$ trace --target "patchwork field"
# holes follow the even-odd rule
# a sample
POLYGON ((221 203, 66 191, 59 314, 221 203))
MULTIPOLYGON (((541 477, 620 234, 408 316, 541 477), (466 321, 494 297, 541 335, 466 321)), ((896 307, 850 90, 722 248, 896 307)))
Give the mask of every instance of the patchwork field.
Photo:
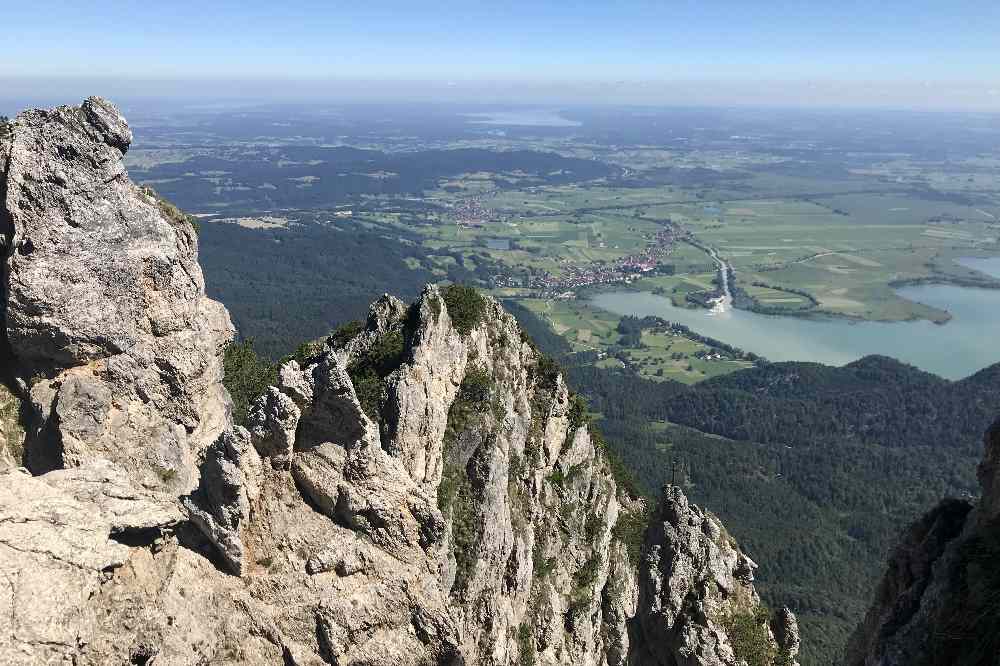
POLYGON ((710 346, 679 334, 644 330, 637 345, 629 346, 617 329, 620 317, 578 301, 556 301, 537 299, 520 299, 520 303, 544 319, 557 334, 565 338, 577 352, 595 352, 599 355, 594 364, 600 367, 622 367, 627 365, 644 378, 660 381, 671 379, 685 383, 692 383, 752 366, 749 362, 724 358, 710 346))
MULTIPOLYGON (((418 228, 427 248, 483 256, 517 275, 548 274, 558 277, 584 266, 607 265, 643 251, 665 224, 691 235, 701 245, 713 247, 735 269, 735 284, 766 311, 841 315, 854 318, 891 321, 921 318, 945 322, 949 313, 898 297, 893 286, 923 280, 950 282, 984 281, 984 276, 954 264, 955 257, 987 255, 997 250, 1000 233, 1000 208, 994 205, 972 205, 867 174, 843 172, 837 177, 780 173, 751 173, 740 180, 742 193, 732 190, 732 182, 700 187, 657 186, 621 188, 602 182, 497 189, 481 201, 491 218, 480 226, 449 223, 447 211, 435 213, 432 223, 418 228)), ((672 275, 644 276, 636 286, 670 295, 676 304, 683 304, 685 293, 710 289, 716 266, 702 248, 680 241, 659 262, 670 265, 672 275)), ((476 172, 447 182, 455 191, 438 190, 433 197, 446 206, 454 206, 489 178, 476 172)), ((661 152, 638 152, 644 160, 669 157, 661 152)))

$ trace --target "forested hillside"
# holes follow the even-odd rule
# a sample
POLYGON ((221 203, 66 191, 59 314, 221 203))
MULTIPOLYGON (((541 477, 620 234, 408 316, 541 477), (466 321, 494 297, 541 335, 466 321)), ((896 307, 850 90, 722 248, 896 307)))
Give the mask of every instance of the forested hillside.
MULTIPOLYGON (((339 324, 364 317, 370 303, 387 291, 403 299, 414 299, 425 284, 441 278, 431 272, 427 252, 403 236, 388 237, 383 231, 369 229, 354 220, 297 225, 293 228, 249 229, 233 224, 205 222, 200 233, 201 259, 209 295, 220 300, 227 306, 241 336, 254 339, 257 352, 273 359, 290 352, 301 342, 325 335, 339 324)), ((453 281, 468 282, 477 276, 457 260, 449 269, 447 277, 453 281)))
POLYGON ((684 485, 689 495, 721 517, 750 555, 761 564, 759 589, 771 605, 787 604, 796 612, 803 627, 803 664, 834 664, 845 640, 863 614, 897 533, 943 496, 974 492, 974 469, 981 455, 981 434, 1000 409, 1000 365, 990 367, 965 380, 952 383, 888 358, 867 357, 840 369, 811 363, 776 363, 746 370, 688 387, 675 382, 646 381, 629 372, 576 365, 567 345, 527 309, 506 303, 541 347, 567 365, 570 385, 588 397, 607 440, 649 493, 673 479, 684 485))
POLYGON ((777 443, 814 444, 820 441, 848 441, 904 448, 927 445, 953 449, 972 456, 978 456, 981 433, 995 415, 1000 384, 1000 365, 991 366, 964 380, 953 383, 890 358, 870 356, 838 369, 812 363, 785 363, 768 365, 706 381, 668 401, 665 416, 672 421, 731 438, 777 443))

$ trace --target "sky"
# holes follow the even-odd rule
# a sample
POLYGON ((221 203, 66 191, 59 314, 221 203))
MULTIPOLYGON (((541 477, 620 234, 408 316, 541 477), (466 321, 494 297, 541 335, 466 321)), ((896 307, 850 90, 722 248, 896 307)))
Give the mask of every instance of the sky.
POLYGON ((421 2, 417 1, 288 2, 215 0, 156 2, 38 0, 11 4, 3 9, 4 45, 0 52, 0 86, 9 96, 94 83, 144 93, 304 97, 445 98, 512 97, 511 101, 594 101, 749 104, 832 105, 1000 110, 1000 3, 995 0, 812 0, 590 1, 421 2))

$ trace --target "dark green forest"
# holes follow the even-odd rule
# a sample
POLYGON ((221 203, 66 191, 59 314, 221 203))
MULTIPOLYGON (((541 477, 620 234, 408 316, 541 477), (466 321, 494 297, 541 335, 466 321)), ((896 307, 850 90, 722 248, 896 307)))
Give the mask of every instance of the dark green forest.
MULTIPOLYGON (((199 237, 201 262, 205 275, 208 295, 226 304, 242 339, 254 339, 256 352, 274 360, 292 351, 302 341, 324 336, 337 326, 348 321, 365 318, 369 304, 387 291, 407 301, 415 299, 425 284, 441 279, 430 272, 427 252, 396 231, 392 236, 377 228, 367 228, 352 220, 322 224, 310 223, 287 229, 255 230, 232 224, 204 222, 199 237), (405 260, 415 259, 418 267, 410 269, 405 260)), ((482 257, 479 271, 470 271, 460 259, 449 269, 448 278, 455 282, 476 283, 488 276, 486 257, 482 257)))
POLYGON ((463 173, 486 171, 495 173, 516 172, 531 174, 537 182, 551 185, 583 181, 609 176, 618 170, 601 162, 532 150, 498 151, 479 149, 434 150, 394 153, 345 147, 317 147, 283 146, 279 148, 258 147, 229 158, 198 156, 182 162, 163 163, 133 174, 137 180, 155 182, 159 192, 182 208, 193 212, 213 209, 223 202, 227 212, 315 208, 340 204, 358 204, 366 196, 396 196, 421 193, 437 186, 439 179, 463 173), (218 184, 202 177, 205 173, 219 174, 218 184), (303 188, 301 178, 315 179, 303 188))

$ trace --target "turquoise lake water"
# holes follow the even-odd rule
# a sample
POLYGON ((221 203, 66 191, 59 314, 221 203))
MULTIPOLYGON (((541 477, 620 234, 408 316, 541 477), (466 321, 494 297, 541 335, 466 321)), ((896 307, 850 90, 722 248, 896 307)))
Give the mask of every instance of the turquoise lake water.
POLYGON ((956 260, 957 263, 963 266, 977 270, 993 277, 1000 278, 1000 257, 979 258, 975 257, 961 257, 956 260))
MULTIPOLYGON (((853 322, 841 319, 807 319, 766 315, 740 310, 719 313, 675 307, 669 299, 646 292, 621 291, 598 294, 589 300, 593 305, 619 315, 656 316, 685 325, 697 332, 775 361, 813 361, 833 365, 841 365, 871 354, 887 355, 950 379, 962 378, 1000 360, 1000 290, 967 288, 947 285, 923 285, 896 290, 902 297, 948 311, 954 318, 943 326, 926 321, 888 323, 874 322, 853 322)), ((980 271, 989 266, 1000 276, 1000 258, 980 261, 997 262, 973 267, 980 271)))

